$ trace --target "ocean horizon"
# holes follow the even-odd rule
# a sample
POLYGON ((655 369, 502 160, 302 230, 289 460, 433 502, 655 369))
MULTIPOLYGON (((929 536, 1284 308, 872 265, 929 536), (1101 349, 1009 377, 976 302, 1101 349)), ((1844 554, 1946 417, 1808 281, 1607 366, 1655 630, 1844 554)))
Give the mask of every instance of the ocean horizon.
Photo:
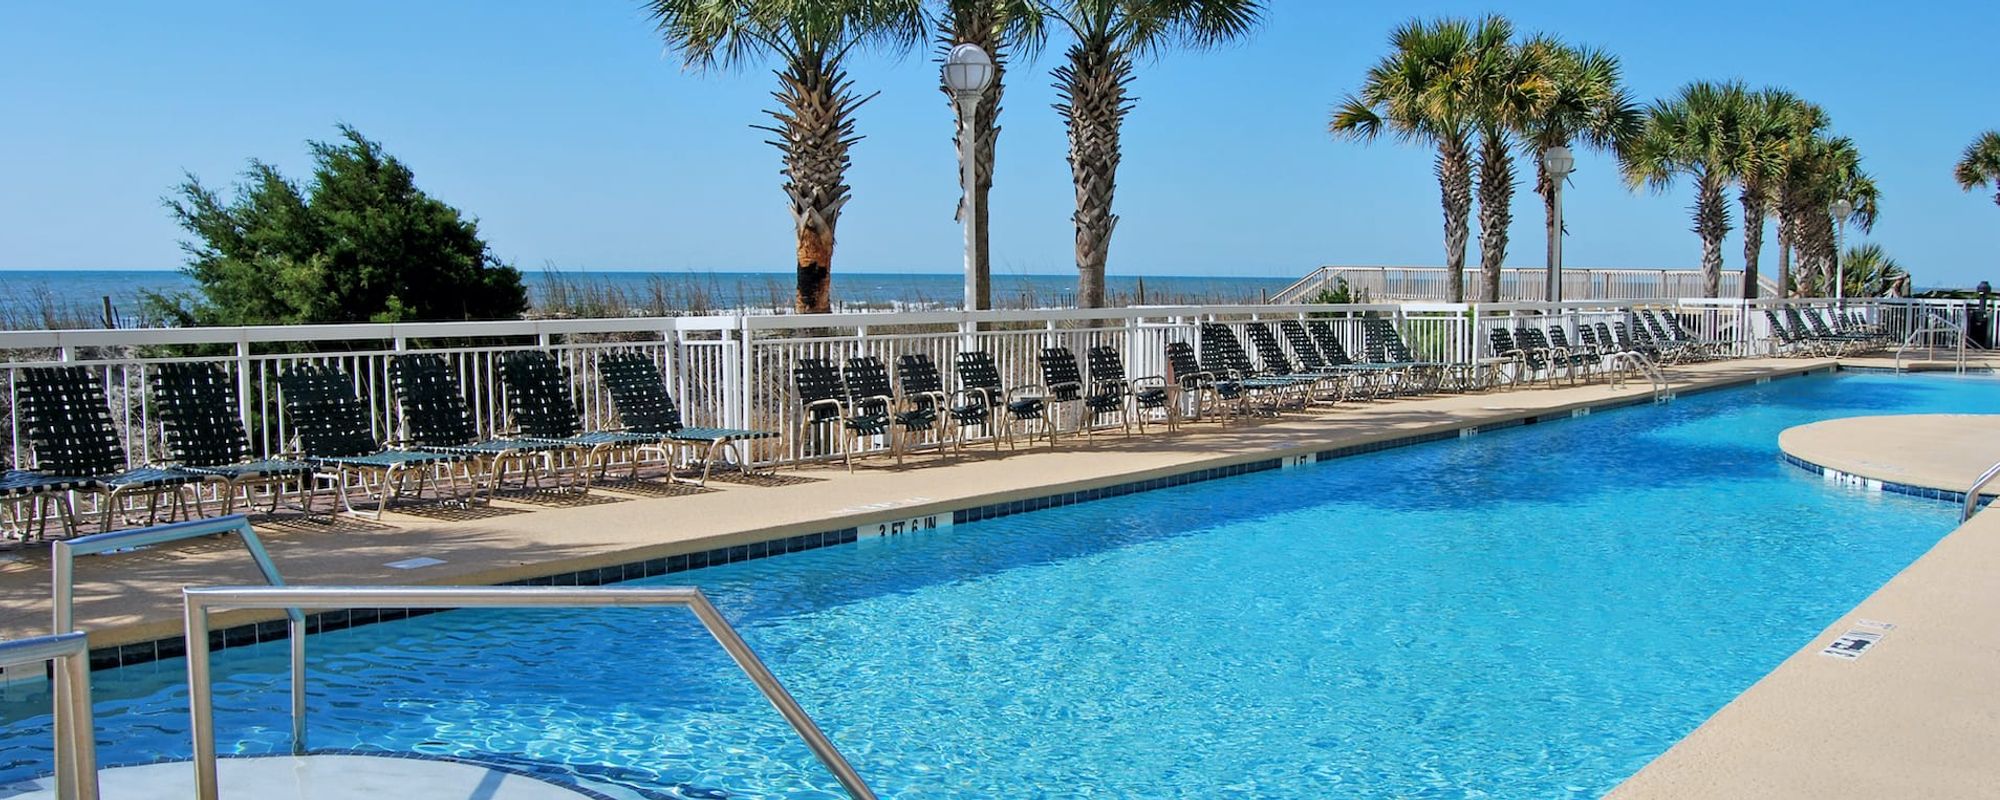
MULTIPOLYGON (((532 304, 542 307, 611 301, 641 310, 766 308, 789 307, 793 290, 792 273, 783 271, 697 270, 578 270, 522 269, 532 304)), ((0 269, 0 319, 20 327, 46 315, 100 320, 106 300, 124 325, 143 315, 147 294, 171 295, 195 290, 195 282, 178 269, 0 269)), ((837 272, 832 275, 835 305, 846 310, 941 309, 959 307, 964 287, 961 272, 837 272)), ((1258 302, 1292 283, 1298 278, 1254 276, 1112 275, 1106 278, 1107 294, 1130 301, 1156 304, 1258 302)), ((994 274, 991 294, 997 307, 1061 307, 1075 304, 1076 274, 1015 274, 994 274)))

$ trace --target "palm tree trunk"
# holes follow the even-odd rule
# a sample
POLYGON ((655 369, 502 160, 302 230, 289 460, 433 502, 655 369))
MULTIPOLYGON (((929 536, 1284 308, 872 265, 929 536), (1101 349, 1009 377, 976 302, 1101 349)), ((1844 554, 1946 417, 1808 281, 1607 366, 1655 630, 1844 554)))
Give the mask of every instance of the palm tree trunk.
POLYGON ((1764 221, 1767 199, 1761 186, 1749 182, 1742 190, 1740 200, 1743 208, 1744 262, 1742 296, 1747 299, 1758 299, 1761 291, 1758 281, 1758 272, 1765 225, 1764 221))
POLYGON ((1469 232, 1469 217, 1472 198, 1472 168, 1468 144, 1462 139, 1441 139, 1435 170, 1440 183, 1444 216, 1445 249, 1447 277, 1447 301, 1455 303, 1464 302, 1464 282, 1465 251, 1469 232))
POLYGON ((1511 223, 1511 201, 1515 188, 1511 143, 1506 136, 1492 132, 1482 134, 1479 162, 1479 203, 1482 288, 1480 298, 1482 302, 1498 302, 1503 265, 1508 245, 1508 230, 1511 223))
MULTIPOLYGON (((974 259, 976 308, 981 309, 992 308, 989 227, 990 214, 989 196, 993 183, 996 144, 1000 129, 997 123, 1003 94, 1006 69, 1005 43, 998 34, 1002 28, 997 3, 983 3, 967 7, 952 18, 952 28, 943 39, 946 50, 960 42, 979 45, 993 59, 993 78, 977 106, 973 117, 975 222, 974 259)), ((955 123, 961 123, 958 104, 950 101, 955 123)), ((952 97, 951 89, 939 83, 948 99, 952 97)), ((956 128, 955 124, 953 142, 956 149, 956 128)), ((965 209, 961 199, 960 214, 965 209)))
POLYGON ((1724 191, 1726 184, 1724 176, 1704 173, 1699 181, 1697 201, 1694 214, 1694 230, 1702 240, 1702 258, 1701 263, 1704 297, 1716 299, 1719 295, 1720 274, 1723 262, 1722 245, 1729 228, 1727 203, 1724 191))
POLYGON ((843 177, 850 161, 849 149, 860 137, 855 135, 854 111, 870 98, 857 95, 838 57, 819 52, 799 52, 787 59, 786 68, 777 72, 781 88, 774 94, 783 108, 766 112, 778 122, 775 126, 757 126, 778 135, 771 143, 782 151, 786 192, 795 224, 797 284, 795 307, 799 313, 825 313, 831 310, 830 276, 837 224, 842 209, 851 196, 843 177))
POLYGON ((1790 215, 1781 203, 1776 228, 1778 253, 1780 258, 1779 267, 1779 298, 1788 298, 1792 296, 1794 283, 1792 264, 1793 236, 1792 232, 1793 226, 1790 215))
POLYGON ((1112 212, 1116 183, 1116 171, 1121 159, 1120 137, 1122 121, 1132 106, 1126 89, 1133 78, 1134 67, 1129 57, 1102 40, 1074 43, 1066 53, 1067 63, 1053 70, 1060 101, 1054 107, 1066 122, 1070 145, 1069 157, 1076 196, 1074 215, 1076 263, 1079 275, 1078 304, 1084 308, 1097 308, 1105 306, 1105 276, 1110 240, 1118 219, 1112 212))

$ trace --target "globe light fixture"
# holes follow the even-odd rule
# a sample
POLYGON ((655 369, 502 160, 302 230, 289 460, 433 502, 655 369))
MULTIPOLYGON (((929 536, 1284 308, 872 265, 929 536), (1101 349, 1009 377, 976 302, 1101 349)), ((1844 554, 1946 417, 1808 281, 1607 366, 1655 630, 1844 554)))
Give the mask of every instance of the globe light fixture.
POLYGON ((979 46, 967 42, 952 49, 943 67, 943 82, 953 96, 959 121, 959 150, 962 197, 960 213, 965 235, 964 311, 972 312, 979 309, 977 262, 976 256, 978 215, 977 211, 974 119, 979 102, 993 79, 996 71, 991 56, 979 46))

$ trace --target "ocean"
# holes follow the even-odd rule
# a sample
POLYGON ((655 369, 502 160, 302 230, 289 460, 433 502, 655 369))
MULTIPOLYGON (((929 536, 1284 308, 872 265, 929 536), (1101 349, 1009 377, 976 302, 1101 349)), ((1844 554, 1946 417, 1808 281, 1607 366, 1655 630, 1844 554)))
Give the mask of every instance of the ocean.
MULTIPOLYGON (((655 314, 736 309, 790 308, 793 289, 791 273, 711 271, 524 271, 532 302, 539 308, 617 305, 655 314)), ((148 292, 170 294, 194 290, 193 280, 173 270, 0 270, 0 327, 46 327, 45 317, 101 321, 106 297, 121 325, 137 324, 148 292)), ((1294 278, 1215 276, 1108 276, 1107 292, 1113 305, 1259 302, 1293 282, 1294 278)), ((941 309, 960 307, 963 276, 953 273, 834 273, 834 300, 842 310, 941 309)), ((993 276, 993 301, 998 308, 1069 307, 1075 305, 1075 275, 1015 275, 993 276)))

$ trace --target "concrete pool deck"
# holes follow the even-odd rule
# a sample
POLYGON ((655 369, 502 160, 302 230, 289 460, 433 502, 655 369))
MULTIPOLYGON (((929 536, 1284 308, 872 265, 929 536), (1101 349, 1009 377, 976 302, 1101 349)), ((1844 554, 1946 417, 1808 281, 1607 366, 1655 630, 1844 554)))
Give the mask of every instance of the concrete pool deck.
POLYGON ((1913 488, 1940 490, 1963 496, 1974 480, 2000 458, 2000 415, 1900 415, 1841 418, 1794 427, 1780 433, 1779 448, 1794 458, 1844 475, 1877 482, 1887 482, 1913 488))

